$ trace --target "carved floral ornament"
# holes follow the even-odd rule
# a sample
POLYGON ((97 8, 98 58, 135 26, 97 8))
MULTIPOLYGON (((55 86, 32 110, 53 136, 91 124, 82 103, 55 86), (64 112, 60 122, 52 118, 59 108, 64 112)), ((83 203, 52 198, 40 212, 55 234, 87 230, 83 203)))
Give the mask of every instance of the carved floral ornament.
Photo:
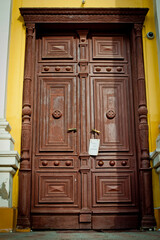
POLYGON ((61 118, 62 114, 63 113, 59 110, 55 110, 52 114, 55 119, 57 119, 61 118))
POLYGON ((109 109, 106 113, 106 117, 109 119, 113 119, 116 115, 115 111, 113 109, 109 109))

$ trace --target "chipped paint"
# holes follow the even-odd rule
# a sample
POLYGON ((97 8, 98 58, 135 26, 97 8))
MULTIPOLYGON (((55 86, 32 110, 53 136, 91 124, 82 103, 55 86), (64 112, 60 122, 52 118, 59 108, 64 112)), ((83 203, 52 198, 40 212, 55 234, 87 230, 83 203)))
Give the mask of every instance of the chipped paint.
POLYGON ((7 200, 9 199, 9 195, 6 188, 6 184, 3 182, 0 189, 0 195, 2 199, 7 200))

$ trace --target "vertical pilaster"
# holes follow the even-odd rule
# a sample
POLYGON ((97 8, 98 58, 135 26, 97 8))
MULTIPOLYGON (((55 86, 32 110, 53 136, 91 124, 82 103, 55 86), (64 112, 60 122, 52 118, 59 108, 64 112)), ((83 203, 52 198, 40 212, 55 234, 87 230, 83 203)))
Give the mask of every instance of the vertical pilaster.
POLYGON ((21 158, 22 159, 21 164, 21 169, 30 169, 30 143, 31 122, 31 91, 32 71, 32 51, 33 45, 32 40, 33 42, 34 25, 29 24, 29 25, 26 26, 26 56, 25 63, 24 80, 23 97, 22 116, 22 145, 21 149, 22 153, 21 158))
POLYGON ((30 227, 30 206, 31 202, 30 198, 31 194, 31 165, 30 152, 31 130, 31 98, 32 96, 31 91, 31 87, 33 67, 33 48, 34 28, 34 24, 27 24, 26 27, 26 49, 25 60, 24 81, 23 96, 22 119, 22 132, 21 161, 19 177, 19 200, 18 223, 18 227, 21 228, 30 227))
POLYGON ((81 174, 82 194, 82 202, 81 211, 79 219, 80 224, 80 228, 87 228, 87 229, 91 228, 91 213, 90 209, 91 195, 91 182, 90 161, 90 156, 88 155, 88 151, 89 137, 90 127, 89 104, 89 85, 88 74, 89 76, 88 67, 88 41, 87 37, 88 31, 83 30, 85 31, 78 31, 79 37, 79 57, 78 61, 79 65, 79 71, 78 71, 80 86, 80 117, 81 115, 80 124, 80 131, 81 135, 80 148, 80 157, 81 165, 80 170, 81 174))
POLYGON ((135 24, 134 27, 135 31, 136 49, 137 74, 138 97, 138 103, 139 125, 139 131, 140 141, 141 157, 140 155, 141 160, 139 164, 140 174, 140 186, 141 208, 142 213, 141 211, 142 216, 141 223, 142 228, 154 227, 155 223, 153 211, 152 190, 152 180, 150 164, 149 152, 148 135, 147 111, 146 100, 145 85, 144 68, 143 57, 142 36, 142 24, 135 24))

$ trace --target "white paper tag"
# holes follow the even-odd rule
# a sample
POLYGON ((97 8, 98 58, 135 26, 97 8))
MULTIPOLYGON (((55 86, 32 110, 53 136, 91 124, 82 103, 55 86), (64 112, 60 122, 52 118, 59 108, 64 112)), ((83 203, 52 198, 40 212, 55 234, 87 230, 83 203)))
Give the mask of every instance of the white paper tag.
POLYGON ((90 139, 89 151, 89 155, 95 156, 99 155, 98 154, 100 143, 100 139, 90 139))

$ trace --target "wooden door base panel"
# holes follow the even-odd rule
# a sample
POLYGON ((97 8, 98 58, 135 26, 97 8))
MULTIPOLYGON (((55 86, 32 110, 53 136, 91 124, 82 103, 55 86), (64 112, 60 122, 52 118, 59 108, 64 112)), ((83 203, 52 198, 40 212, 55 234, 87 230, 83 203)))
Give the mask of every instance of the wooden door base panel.
POLYGON ((101 214, 103 215, 93 215, 92 218, 92 223, 84 222, 83 223, 79 221, 79 215, 61 215, 63 216, 57 215, 32 215, 32 229, 70 229, 68 230, 75 229, 102 229, 107 230, 112 229, 116 230, 117 229, 138 229, 139 225, 138 222, 138 215, 122 215, 124 214, 116 215, 117 214, 110 215, 112 214, 105 215, 101 214))
POLYGON ((32 218, 32 229, 79 229, 79 216, 77 215, 42 215, 32 215, 31 220, 32 218))
POLYGON ((138 224, 138 216, 136 215, 131 215, 132 214, 128 215, 96 215, 92 217, 92 228, 95 229, 107 229, 105 230, 114 229, 138 229, 139 225, 138 224))

